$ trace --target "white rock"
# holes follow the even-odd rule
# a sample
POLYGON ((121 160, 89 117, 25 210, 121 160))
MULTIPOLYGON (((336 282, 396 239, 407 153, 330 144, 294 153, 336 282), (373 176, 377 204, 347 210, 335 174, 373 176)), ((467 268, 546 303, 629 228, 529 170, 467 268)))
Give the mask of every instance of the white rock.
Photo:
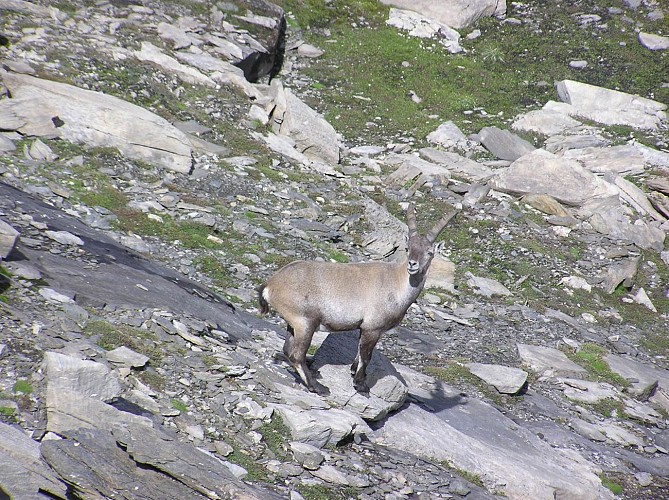
POLYGON ((528 374, 524 370, 517 368, 498 365, 475 363, 468 363, 466 366, 470 372, 483 380, 487 383, 493 385, 500 393, 507 394, 517 394, 523 387, 527 380, 528 374))
POLYGON ((55 231, 47 230, 44 234, 49 238, 55 241, 64 245, 75 245, 80 246, 84 245, 84 241, 82 239, 71 233, 66 231, 55 231))
POLYGON ((638 37, 640 44, 646 48, 650 50, 665 50, 669 49, 669 37, 641 32, 639 32, 638 37))

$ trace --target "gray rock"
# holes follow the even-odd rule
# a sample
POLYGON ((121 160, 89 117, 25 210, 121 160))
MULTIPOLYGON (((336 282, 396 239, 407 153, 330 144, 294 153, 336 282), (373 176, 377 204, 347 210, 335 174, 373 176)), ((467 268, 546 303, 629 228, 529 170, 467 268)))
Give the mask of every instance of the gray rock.
POLYGON ((484 127, 478 134, 481 142, 483 146, 500 159, 514 161, 536 149, 532 144, 507 130, 503 130, 496 127, 484 127))
POLYGON ((14 248, 19 237, 20 233, 9 224, 4 221, 0 218, 0 260, 7 258, 14 248))
POLYGON ((564 378, 559 378, 559 382, 563 384, 565 396, 570 399, 589 404, 594 404, 602 400, 612 398, 618 399, 620 395, 618 390, 614 387, 608 384, 576 379, 564 378))
POLYGON ((187 138, 165 120, 146 110, 117 98, 97 92, 81 89, 70 85, 2 71, 1 75, 13 98, 0 100, 0 127, 12 130, 17 130, 26 135, 57 137, 77 143, 98 147, 114 147, 130 158, 142 160, 155 165, 182 172, 189 172, 192 166, 191 146, 187 138))
POLYGON ((625 390, 638 399, 644 401, 658 388, 669 391, 669 370, 667 370, 614 354, 608 354, 604 356, 604 360, 613 372, 630 381, 631 385, 625 390))
POLYGON ((25 499, 47 498, 47 494, 57 498, 66 499, 66 487, 43 460, 40 455, 40 446, 38 442, 30 438, 21 429, 0 422, 0 471, 0 489, 8 498, 25 499))
POLYGON ((272 114, 273 127, 274 131, 290 138, 294 141, 299 152, 305 154, 308 158, 330 164, 338 164, 340 157, 340 146, 335 129, 318 113, 303 102, 289 90, 285 89, 278 82, 272 86, 273 93, 276 106, 272 114))
POLYGON ((324 455, 319 448, 302 442, 290 442, 290 448, 293 453, 295 459, 305 468, 309 470, 314 470, 320 466, 324 459, 324 455))
POLYGON ((516 368, 498 365, 475 363, 469 363, 465 365, 470 372, 480 378, 487 383, 494 386, 500 393, 507 394, 517 394, 524 386, 527 380, 528 374, 524 370, 516 368))
POLYGON ((536 373, 543 376, 550 376, 555 377, 559 376, 570 377, 582 377, 587 373, 586 369, 569 360, 563 352, 553 348, 523 344, 517 344, 519 354, 523 363, 536 373))
POLYGON ((334 408, 326 410, 302 410, 295 406, 279 404, 270 406, 282 416, 284 422, 291 432, 292 439, 321 448, 327 445, 336 445, 346 439, 356 435, 371 435, 371 430, 362 418, 347 411, 334 408))
POLYGON ((147 356, 138 353, 124 346, 122 346, 105 353, 107 360, 112 363, 119 364, 136 368, 140 368, 146 365, 149 360, 147 356))
POLYGON ((592 172, 602 174, 609 173, 613 173, 621 175, 637 175, 645 172, 644 157, 634 145, 620 145, 622 146, 598 147, 592 147, 573 149, 564 152, 563 157, 577 160, 582 166, 592 172))
POLYGON ((627 288, 631 288, 634 278, 638 272, 638 268, 641 258, 639 257, 633 257, 624 260, 624 261, 611 265, 606 271, 602 285, 602 288, 609 294, 613 293, 617 287, 621 284, 627 288))
POLYGON ((474 276, 473 274, 467 273, 468 280, 467 281, 468 286, 472 287, 474 293, 488 297, 492 297, 493 295, 508 296, 513 294, 506 287, 494 279, 474 276))
POLYGON ((434 20, 456 29, 460 29, 470 25, 480 18, 490 16, 502 16, 506 11, 506 1, 482 0, 470 1, 458 0, 446 3, 432 2, 428 0, 382 0, 381 4, 394 6, 399 8, 412 10, 419 13, 426 18, 434 20))
POLYGON ((65 245, 69 245, 80 246, 84 245, 84 241, 77 236, 67 231, 53 231, 47 230, 44 234, 49 238, 61 244, 65 245))
MULTIPOLYGON (((454 29, 448 25, 437 20, 428 18, 417 12, 410 10, 391 8, 389 12, 389 17, 386 24, 408 32, 409 36, 424 38, 432 38, 437 37, 442 45, 451 53, 458 53, 462 51, 462 47, 459 44, 460 34, 454 29)), ((420 99, 416 100, 414 95, 414 102, 420 102, 420 99)))
POLYGON ((428 134, 426 138, 428 142, 436 144, 446 149, 460 149, 464 150, 468 148, 468 142, 467 138, 457 125, 451 121, 449 121, 439 125, 437 129, 429 134, 428 134))
POLYGON ((577 129, 583 124, 571 117, 562 110, 554 106, 555 103, 548 102, 542 109, 528 112, 516 118, 512 124, 512 129, 520 131, 533 132, 549 136, 553 136, 577 129))
POLYGON ((471 182, 481 182, 486 181, 494 175, 494 171, 487 166, 459 155, 455 153, 447 152, 431 148, 421 148, 420 155, 430 161, 445 167, 451 172, 459 177, 471 182))
POLYGON ((409 383, 412 395, 418 402, 435 409, 431 412, 414 403, 389 417, 374 435, 385 444, 435 459, 446 461, 458 468, 479 476, 487 487, 500 491, 510 498, 551 499, 562 496, 572 499, 594 499, 604 495, 595 467, 578 454, 561 452, 542 441, 533 433, 521 428, 510 419, 488 405, 476 399, 465 399, 458 392, 421 374, 403 368, 402 374, 409 383))
POLYGON ((173 73, 181 80, 187 83, 195 85, 203 85, 209 87, 215 87, 216 83, 211 78, 192 67, 182 64, 176 59, 162 52, 159 48, 147 41, 142 41, 140 50, 134 52, 135 57, 142 62, 149 62, 157 65, 169 73, 173 73))
POLYGON ((16 150, 16 146, 12 140, 1 133, 0 134, 0 152, 11 152, 16 150))
POLYGON ((57 156, 52 149, 39 139, 35 139, 31 144, 28 153, 28 158, 35 160, 44 160, 50 162, 56 160, 57 156))
POLYGON ((376 349, 373 351, 372 358, 367 368, 367 376, 366 381, 370 388, 369 396, 361 395, 355 391, 350 371, 350 366, 357 353, 359 335, 355 332, 343 332, 329 334, 315 353, 311 369, 320 373, 320 382, 330 390, 329 398, 338 407, 356 414, 369 421, 380 420, 390 412, 399 408, 405 401, 408 391, 397 371, 387 358, 376 349))
POLYGON ((649 33, 639 32, 638 37, 639 43, 644 47, 650 50, 656 51, 657 50, 665 50, 669 49, 669 37, 649 33))
POLYGON ((607 125, 624 125, 644 129, 657 129, 661 121, 666 120, 666 105, 646 98, 570 80, 563 80, 557 84, 558 95, 562 101, 572 106, 569 114, 595 121, 607 125))
POLYGON ((595 198, 601 198, 618 195, 618 189, 582 167, 576 161, 559 157, 541 149, 537 149, 515 161, 511 166, 501 171, 489 181, 492 188, 515 195, 538 194, 548 194, 560 202, 572 206, 579 206, 595 198))

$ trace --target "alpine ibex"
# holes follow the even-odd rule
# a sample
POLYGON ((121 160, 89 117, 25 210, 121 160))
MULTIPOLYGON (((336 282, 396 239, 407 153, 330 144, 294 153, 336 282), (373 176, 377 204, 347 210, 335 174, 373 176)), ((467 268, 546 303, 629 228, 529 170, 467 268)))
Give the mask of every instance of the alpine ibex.
POLYGON ((428 269, 435 253, 441 249, 443 241, 435 246, 436 238, 455 214, 455 210, 445 216, 423 237, 417 232, 414 205, 410 204, 407 211, 408 236, 406 240, 407 258, 401 262, 339 263, 308 261, 295 261, 282 268, 269 278, 266 284, 259 287, 258 292, 261 313, 268 314, 271 305, 287 323, 289 335, 284 342, 283 350, 288 359, 310 391, 320 393, 327 393, 327 389, 315 380, 306 363, 306 355, 314 333, 321 325, 327 330, 336 332, 360 329, 358 352, 351 368, 355 390, 368 395, 369 389, 366 383, 366 370, 374 348, 382 334, 400 323, 411 304, 415 301, 425 284, 428 269))

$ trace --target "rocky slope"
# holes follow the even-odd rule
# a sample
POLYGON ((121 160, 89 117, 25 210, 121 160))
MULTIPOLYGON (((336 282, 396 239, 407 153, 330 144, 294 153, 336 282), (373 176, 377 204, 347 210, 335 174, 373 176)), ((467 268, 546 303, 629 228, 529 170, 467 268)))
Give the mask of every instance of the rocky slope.
MULTIPOLYGON (((55 4, 0 0, 4 94, 0 101, 0 312, 0 490, 12 498, 496 498, 663 498, 669 489, 669 316, 669 257, 665 241, 669 203, 666 105, 651 98, 568 80, 557 82, 553 98, 510 120, 507 128, 486 127, 469 136, 448 120, 422 141, 378 139, 378 131, 347 141, 312 107, 313 91, 302 72, 323 50, 303 42, 275 5, 255 1, 218 4, 108 2, 55 4), (444 237, 446 249, 433 265, 428 287, 399 327, 382 338, 369 369, 370 397, 354 393, 348 370, 356 348, 356 334, 319 335, 312 361, 332 393, 324 399, 306 392, 281 355, 283 322, 257 315, 254 289, 280 266, 298 257, 353 261, 399 257, 404 235, 403 210, 410 199, 418 204, 419 225, 426 228, 452 204, 461 210, 444 237), (618 132, 629 128, 645 136, 645 145, 618 132)), ((414 35, 440 37, 446 54, 457 52, 458 32, 393 9, 388 23, 414 35)), ((631 8, 662 15, 656 5, 624 2, 608 15, 632 15, 631 8)), ((656 45, 659 65, 667 58, 656 45)))

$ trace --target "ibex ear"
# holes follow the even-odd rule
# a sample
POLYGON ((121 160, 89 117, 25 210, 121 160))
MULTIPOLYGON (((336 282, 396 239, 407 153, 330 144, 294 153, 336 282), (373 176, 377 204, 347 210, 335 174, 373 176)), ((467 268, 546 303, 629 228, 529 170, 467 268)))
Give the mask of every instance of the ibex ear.
POLYGON ((435 245, 434 250, 435 255, 441 252, 445 246, 445 242, 443 241, 444 240, 440 241, 435 245))

